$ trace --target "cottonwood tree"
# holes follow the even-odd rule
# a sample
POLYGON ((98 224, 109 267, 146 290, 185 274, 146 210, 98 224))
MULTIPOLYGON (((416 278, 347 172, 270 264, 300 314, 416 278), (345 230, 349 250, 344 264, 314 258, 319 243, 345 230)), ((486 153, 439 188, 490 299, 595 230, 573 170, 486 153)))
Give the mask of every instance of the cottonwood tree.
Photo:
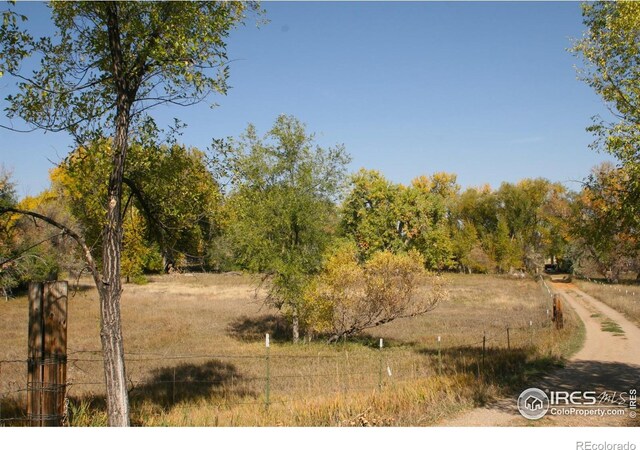
POLYGON ((580 68, 579 76, 594 89, 596 93, 602 97, 612 114, 612 119, 606 120, 596 115, 593 125, 588 128, 596 137, 593 148, 606 151, 620 160, 624 169, 629 175, 628 183, 622 192, 625 197, 625 212, 632 218, 637 218, 640 212, 640 34, 640 2, 614 2, 598 1, 582 3, 583 21, 587 28, 582 38, 577 41, 573 48, 573 52, 582 57, 585 64, 580 68))
POLYGON ((408 186, 393 183, 388 180, 378 171, 362 169, 351 177, 351 188, 341 208, 341 226, 343 234, 353 238, 360 250, 361 259, 366 259, 375 253, 384 250, 395 252, 416 249, 424 256, 427 267, 440 270, 451 266, 452 249, 447 222, 447 205, 451 198, 455 197, 458 188, 455 182, 455 176, 439 172, 430 177, 423 176, 417 178, 408 186))
POLYGON ((343 234, 352 238, 358 246, 361 258, 365 259, 371 256, 374 252, 382 250, 397 251, 405 248, 406 240, 400 227, 400 223, 402 216, 401 207, 399 199, 401 190, 400 186, 389 181, 379 171, 360 169, 356 174, 352 175, 350 189, 341 207, 341 228, 343 234))
POLYGON ((482 267, 493 268, 503 273, 513 268, 523 267, 531 271, 539 270, 546 258, 556 259, 563 255, 568 241, 567 221, 570 215, 570 195, 562 185, 545 179, 538 179, 524 179, 516 183, 503 183, 498 190, 494 191, 489 188, 469 188, 454 201, 450 216, 456 259, 463 268, 468 269, 475 265, 476 270, 487 271, 482 267), (471 249, 475 249, 473 257, 469 258, 471 249))
POLYGON ((257 135, 254 127, 250 126, 241 140, 231 142, 224 162, 230 178, 230 191, 226 200, 230 216, 227 233, 235 253, 237 263, 245 269, 266 274, 270 283, 268 302, 280 309, 291 321, 293 330, 293 342, 299 341, 303 291, 311 276, 319 270, 323 254, 336 228, 336 204, 339 199, 349 157, 341 145, 325 149, 316 145, 314 136, 306 131, 305 125, 292 116, 281 115, 268 133, 263 138, 257 135))
MULTIPOLYGON (((50 6, 56 34, 33 37, 24 27, 25 18, 12 10, 4 11, 0 32, 0 73, 18 79, 18 92, 7 97, 9 118, 22 118, 29 126, 49 131, 68 131, 81 146, 98 137, 110 135, 112 140, 106 201, 103 206, 106 219, 102 237, 102 263, 99 270, 89 248, 79 234, 50 219, 49 223, 64 230, 81 245, 99 293, 101 321, 101 341, 103 350, 109 426, 129 426, 129 410, 120 315, 121 282, 120 275, 122 228, 122 201, 123 177, 131 132, 146 119, 145 112, 160 104, 186 106, 202 101, 211 93, 226 93, 228 72, 225 40, 233 27, 241 22, 247 9, 256 9, 255 3, 235 2, 53 2, 50 6), (35 60, 36 68, 30 75, 20 71, 24 59, 35 60)), ((46 221, 47 217, 26 211, 20 211, 46 221)))
POLYGON ((599 272, 606 277, 609 282, 618 282, 621 272, 634 268, 640 247, 640 237, 635 227, 626 220, 625 203, 625 189, 629 182, 628 173, 606 162, 594 168, 588 182, 577 196, 574 205, 574 214, 571 221, 571 230, 574 237, 574 244, 578 251, 577 257, 584 259, 585 256, 595 264, 599 272))
POLYGON ((453 245, 448 220, 450 202, 457 194, 458 188, 455 175, 444 173, 437 173, 430 177, 422 176, 414 179, 408 187, 400 186, 399 205, 401 213, 398 229, 405 241, 405 250, 416 249, 423 257, 427 268, 439 271, 453 267, 453 245))
MULTIPOLYGON (((187 254, 192 261, 204 261, 205 243, 217 232, 218 212, 221 199, 220 189, 208 168, 208 156, 197 148, 187 148, 179 144, 157 145, 154 138, 132 142, 129 146, 129 160, 123 174, 125 206, 124 225, 125 250, 129 275, 139 274, 145 265, 151 261, 157 271, 174 265, 187 254)), ((100 243, 105 220, 102 205, 106 202, 107 186, 99 182, 107 177, 110 169, 111 140, 103 139, 75 149, 62 164, 49 173, 52 183, 83 225, 85 238, 91 242, 100 243)))

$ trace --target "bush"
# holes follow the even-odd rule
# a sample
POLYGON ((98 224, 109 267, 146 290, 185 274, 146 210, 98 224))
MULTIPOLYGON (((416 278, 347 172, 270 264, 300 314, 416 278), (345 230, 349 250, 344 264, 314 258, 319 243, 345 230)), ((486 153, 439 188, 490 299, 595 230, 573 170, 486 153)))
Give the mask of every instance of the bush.
POLYGON ((352 242, 341 244, 328 255, 323 270, 310 284, 305 293, 305 315, 309 328, 315 331, 330 334, 330 341, 390 322, 396 319, 423 314, 433 309, 445 293, 438 277, 429 275, 425 270, 422 255, 414 250, 404 253, 395 254, 388 251, 375 252, 366 263, 359 263, 357 246, 352 242))

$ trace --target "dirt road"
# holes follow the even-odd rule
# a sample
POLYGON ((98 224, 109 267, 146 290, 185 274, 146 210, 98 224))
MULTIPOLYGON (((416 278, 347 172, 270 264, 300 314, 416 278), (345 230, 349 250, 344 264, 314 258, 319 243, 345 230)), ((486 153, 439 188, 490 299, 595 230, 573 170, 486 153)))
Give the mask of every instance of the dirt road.
MULTIPOLYGON (((640 391, 640 329, 618 312, 580 290, 572 283, 562 284, 558 283, 550 286, 564 298, 565 303, 570 304, 585 324, 586 332, 585 344, 581 350, 573 356, 566 366, 544 377, 535 387, 545 390, 558 391, 595 391, 599 393, 627 392, 634 388, 640 391)), ((522 417, 516 407, 517 397, 502 399, 493 404, 472 410, 452 419, 443 422, 438 426, 632 426, 640 426, 640 418, 631 419, 627 413, 624 417, 591 417, 573 415, 555 416, 548 414, 541 419, 534 421, 522 417)))

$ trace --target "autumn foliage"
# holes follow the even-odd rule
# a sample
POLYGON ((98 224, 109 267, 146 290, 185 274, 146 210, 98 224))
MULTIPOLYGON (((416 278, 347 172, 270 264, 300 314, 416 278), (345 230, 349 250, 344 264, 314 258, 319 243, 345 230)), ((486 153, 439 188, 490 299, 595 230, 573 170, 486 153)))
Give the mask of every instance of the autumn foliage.
POLYGON ((366 263, 359 262, 357 246, 349 241, 337 246, 327 259, 323 270, 309 286, 305 294, 308 326, 311 330, 328 335, 330 341, 355 334, 366 329, 378 326, 400 318, 423 314, 433 309, 447 294, 439 277, 430 274, 425 270, 422 256, 415 250, 395 254, 389 251, 376 252, 366 263))

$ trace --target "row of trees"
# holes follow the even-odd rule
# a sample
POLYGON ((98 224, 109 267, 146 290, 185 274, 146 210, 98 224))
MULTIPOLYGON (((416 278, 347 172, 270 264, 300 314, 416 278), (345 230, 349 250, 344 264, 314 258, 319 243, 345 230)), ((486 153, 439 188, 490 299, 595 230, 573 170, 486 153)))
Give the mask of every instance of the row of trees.
POLYGON ((608 102, 618 121, 597 121, 591 129, 598 137, 595 146, 616 155, 622 166, 597 168, 584 190, 574 195, 543 179, 503 185, 496 191, 487 188, 459 190, 452 175, 440 174, 415 180, 409 187, 388 182, 379 172, 363 171, 355 175, 343 202, 339 202, 346 158, 343 148, 319 149, 296 120, 281 117, 265 138, 258 138, 251 128, 239 142, 226 143, 217 149, 223 157, 211 160, 202 152, 173 143, 158 145, 153 120, 146 112, 158 104, 187 106, 227 90, 226 37, 258 5, 250 2, 127 3, 117 2, 54 2, 51 9, 56 35, 33 36, 23 25, 28 18, 6 8, 0 26, 0 76, 12 76, 17 82, 17 92, 6 96, 8 118, 21 120, 34 129, 69 132, 76 140, 76 149, 52 175, 52 191, 18 203, 11 179, 3 172, 0 176, 0 267, 4 288, 42 269, 43 277, 55 278, 58 268, 69 265, 54 255, 67 254, 72 241, 98 288, 109 425, 130 424, 120 316, 121 278, 137 279, 142 271, 171 266, 180 260, 223 267, 235 266, 268 273, 272 279, 270 299, 292 318, 295 329, 306 322, 321 330, 347 334, 355 328, 346 307, 361 309, 368 318, 355 327, 363 328, 427 310, 442 295, 434 282, 427 302, 412 308, 424 269, 482 271, 538 268, 545 257, 588 256, 613 281, 637 259, 637 209, 640 204, 639 97, 638 85, 640 6, 632 2, 599 2, 586 4, 583 11, 587 33, 573 48, 587 63, 582 77, 608 102), (36 68, 28 74, 21 70, 25 60, 36 61, 36 68))
MULTIPOLYGON (((624 203, 624 188, 629 182, 627 171, 605 164, 596 168, 580 192, 569 192, 563 185, 543 179, 526 179, 516 183, 504 183, 495 191, 489 186, 461 190, 454 174, 438 173, 417 177, 407 186, 387 180, 380 172, 362 169, 349 177, 346 169, 350 159, 342 145, 325 149, 316 145, 313 136, 297 118, 282 115, 263 137, 251 125, 240 138, 221 141, 207 152, 177 144, 155 145, 156 139, 139 140, 130 145, 131 160, 123 175, 124 186, 122 275, 127 281, 144 282, 144 273, 157 273, 178 268, 216 271, 243 270, 265 274, 269 281, 269 301, 291 319, 296 341, 301 330, 320 331, 330 318, 316 316, 310 294, 312 281, 326 269, 338 248, 348 245, 361 269, 381 254, 405 255, 412 251, 421 258, 423 270, 491 273, 540 272, 546 263, 554 263, 567 270, 593 270, 616 281, 624 271, 638 271, 638 238, 624 203)), ((50 173, 51 189, 17 203, 10 179, 5 173, 2 179, 3 204, 45 215, 76 231, 92 247, 102 244, 107 193, 105 183, 112 143, 105 138, 79 148, 50 173)), ((30 279, 57 277, 60 271, 76 272, 84 266, 73 242, 63 230, 55 233, 26 217, 3 215, 2 268, 0 283, 4 290, 30 279)), ((333 329, 332 334, 344 334, 346 329, 333 329)))

